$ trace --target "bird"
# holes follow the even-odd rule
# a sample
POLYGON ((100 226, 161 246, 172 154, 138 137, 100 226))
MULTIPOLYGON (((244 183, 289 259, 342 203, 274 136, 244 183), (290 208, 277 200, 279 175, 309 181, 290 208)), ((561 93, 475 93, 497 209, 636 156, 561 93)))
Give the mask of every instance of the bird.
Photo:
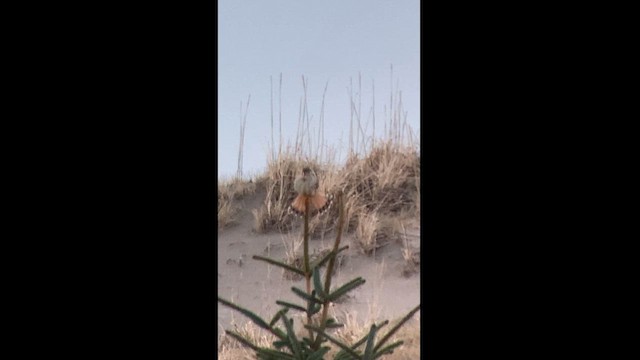
POLYGON ((310 167, 304 167, 301 173, 296 178, 294 182, 294 189, 297 194, 289 208, 290 211, 297 215, 302 216, 304 215, 306 207, 306 199, 309 198, 310 212, 315 211, 322 213, 328 209, 332 203, 333 199, 332 195, 326 196, 318 192, 319 184, 318 178, 315 172, 310 167))

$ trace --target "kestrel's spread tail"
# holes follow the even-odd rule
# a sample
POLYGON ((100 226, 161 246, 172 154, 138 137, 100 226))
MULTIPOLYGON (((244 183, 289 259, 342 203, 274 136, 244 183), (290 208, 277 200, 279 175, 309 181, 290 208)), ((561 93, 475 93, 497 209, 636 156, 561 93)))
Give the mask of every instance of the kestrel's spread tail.
POLYGON ((304 215, 306 207, 305 202, 308 197, 309 200, 310 212, 315 211, 321 213, 327 210, 330 206, 332 202, 332 196, 327 196, 317 193, 317 190, 319 186, 318 178, 314 171, 307 167, 302 170, 302 174, 295 179, 294 184, 294 189, 298 194, 291 205, 290 210, 298 215, 304 215))
POLYGON ((299 194, 293 201, 290 207, 291 211, 300 216, 304 216, 306 206, 305 203, 306 198, 309 198, 310 213, 317 210, 319 214, 323 213, 328 209, 329 209, 332 203, 332 197, 330 194, 328 197, 320 194, 315 194, 310 196, 299 194))

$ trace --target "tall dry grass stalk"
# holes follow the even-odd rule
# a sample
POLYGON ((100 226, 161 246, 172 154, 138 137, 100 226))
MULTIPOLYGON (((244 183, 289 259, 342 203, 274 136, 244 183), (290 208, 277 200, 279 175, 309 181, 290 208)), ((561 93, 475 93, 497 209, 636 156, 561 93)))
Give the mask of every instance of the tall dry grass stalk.
POLYGON ((249 95, 246 105, 246 108, 244 112, 244 119, 242 113, 242 101, 240 107, 240 113, 241 117, 240 124, 240 140, 238 157, 237 174, 237 178, 242 178, 243 153, 244 137, 246 126, 246 122, 248 111, 251 95, 249 95))
POLYGON ((270 106, 271 132, 271 141, 270 146, 271 150, 270 155, 273 159, 274 158, 276 157, 275 153, 274 132, 274 121, 273 100, 273 78, 271 75, 270 80, 270 102, 271 108, 270 106))

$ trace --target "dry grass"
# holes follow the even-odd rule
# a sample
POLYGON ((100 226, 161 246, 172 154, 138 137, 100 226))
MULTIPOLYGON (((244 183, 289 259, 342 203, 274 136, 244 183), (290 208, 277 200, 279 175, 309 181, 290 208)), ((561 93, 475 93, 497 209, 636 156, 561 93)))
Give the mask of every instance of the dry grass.
MULTIPOLYGON (((219 336, 218 341, 218 359, 225 360, 252 360, 256 358, 254 352, 250 349, 242 345, 238 341, 222 332, 219 336)), ((258 328, 253 322, 248 322, 240 328, 237 324, 233 324, 233 331, 248 339, 253 343, 262 347, 270 347, 272 342, 275 340, 275 336, 258 328)))
POLYGON ((371 213, 363 213, 358 219, 355 232, 356 243, 360 248, 362 252, 368 255, 372 254, 375 250, 384 245, 377 242, 380 226, 380 222, 376 211, 371 213))
MULTIPOLYGON (((323 101, 317 124, 311 125, 307 102, 308 81, 303 75, 302 84, 304 93, 301 102, 296 134, 293 144, 282 144, 281 118, 280 123, 279 145, 274 144, 273 106, 271 112, 271 147, 269 151, 267 169, 262 179, 266 195, 263 206, 254 212, 255 223, 254 230, 260 233, 272 231, 288 232, 300 225, 294 216, 288 213, 288 207, 294 197, 293 180, 303 166, 311 167, 321 179, 321 191, 331 193, 340 189, 346 196, 347 222, 349 231, 357 231, 364 252, 371 253, 379 236, 394 238, 394 234, 385 227, 389 218, 397 217, 401 213, 410 213, 417 218, 420 211, 420 169, 419 144, 406 120, 408 114, 403 110, 402 94, 399 90, 391 91, 390 102, 385 108, 386 121, 379 121, 378 128, 385 128, 376 134, 375 98, 372 98, 370 117, 366 122, 362 119, 362 82, 359 74, 356 89, 352 80, 350 87, 351 116, 349 130, 349 146, 347 159, 342 165, 338 165, 336 150, 326 146, 324 132, 324 99, 327 89, 326 85, 322 97, 323 101), (311 134, 311 127, 318 129, 317 133, 311 134)), ((334 208, 328 216, 316 216, 309 220, 311 238, 321 237, 334 230, 335 224, 327 219, 334 219, 338 211, 334 208)))
MULTIPOLYGON (((382 359, 391 360, 420 359, 420 315, 417 314, 407 323, 390 339, 389 344, 399 340, 405 341, 403 345, 398 348, 392 354, 386 355, 382 359)), ((364 336, 369 330, 370 324, 359 319, 357 313, 347 313, 338 317, 339 321, 346 326, 332 331, 334 337, 348 344, 354 343, 364 336)), ((223 333, 218 340, 218 359, 225 360, 243 360, 256 359, 253 351, 245 347, 232 338, 223 333)), ((272 335, 250 322, 241 327, 235 326, 234 330, 257 345, 263 347, 269 347, 276 338, 272 335)), ((380 330, 380 336, 393 327, 401 319, 395 319, 380 330)), ((324 358, 332 358, 338 351, 338 347, 333 347, 324 358)), ((305 336, 305 332, 299 329, 299 336, 305 336)))
POLYGON ((288 207, 294 197, 293 182, 299 168, 298 162, 288 156, 284 156, 275 162, 269 162, 266 173, 260 182, 266 191, 266 196, 262 207, 254 212, 255 223, 254 230, 259 233, 263 233, 272 230, 287 232, 291 230, 292 226, 293 215, 288 213, 288 207))
POLYGON ((244 180, 237 178, 219 183, 217 198, 218 199, 217 210, 218 230, 221 230, 235 223, 237 219, 236 218, 239 208, 237 201, 248 195, 255 193, 256 189, 256 184, 250 180, 244 180))
POLYGON ((219 195, 218 200, 218 207, 217 212, 218 226, 218 230, 221 230, 226 227, 235 222, 235 216, 237 209, 232 205, 232 201, 228 199, 222 198, 219 195))
MULTIPOLYGON (((349 158, 343 168, 331 180, 336 182, 332 184, 333 188, 341 189, 347 196, 346 205, 348 230, 354 232, 357 243, 362 252, 369 255, 374 253, 376 249, 400 237, 398 220, 408 218, 419 218, 419 194, 420 166, 419 157, 416 149, 395 144, 391 142, 377 144, 370 153, 361 158, 355 155, 349 158)), ((329 216, 336 216, 335 212, 329 216)))
MULTIPOLYGON (((303 238, 297 236, 293 236, 287 233, 287 237, 283 237, 283 243, 285 250, 285 257, 284 262, 298 269, 303 270, 303 257, 301 253, 301 247, 303 244, 303 238)), ((298 280, 302 278, 302 276, 296 273, 282 269, 282 274, 283 278, 293 280, 298 280)))
MULTIPOLYGON (((266 194, 262 207, 253 210, 255 231, 261 233, 276 231, 287 233, 301 226, 301 220, 288 212, 288 208, 294 197, 293 182, 300 169, 305 166, 311 167, 322 180, 320 192, 330 193, 340 190, 347 196, 345 201, 347 230, 355 234, 356 244, 363 253, 370 255, 377 249, 393 241, 402 239, 401 220, 408 218, 418 218, 420 206, 420 161, 417 147, 390 140, 374 145, 369 153, 361 157, 353 153, 341 168, 333 164, 322 164, 316 159, 304 158, 301 152, 294 152, 290 146, 277 160, 270 160, 266 172, 257 183, 265 188, 266 194)), ((325 214, 311 217, 309 225, 311 238, 319 238, 334 230, 336 223, 329 220, 337 218, 337 208, 333 207, 325 214)))
POLYGON ((402 272, 402 276, 409 277, 414 274, 419 272, 420 260, 420 251, 414 249, 407 245, 402 249, 402 255, 405 262, 403 266, 402 272))
MULTIPOLYGON (((386 355, 381 358, 386 360, 415 359, 420 359, 420 318, 418 313, 411 320, 400 328, 398 332, 393 336, 387 344, 400 340, 404 341, 404 344, 395 350, 393 354, 386 355)), ((353 344, 362 338, 370 329, 371 321, 363 321, 359 319, 357 313, 345 313, 341 316, 338 316, 338 320, 346 326, 334 330, 332 335, 339 340, 347 344, 353 344)), ((401 319, 395 319, 381 329, 378 337, 382 336, 397 323, 401 319)), ((327 354, 327 358, 332 358, 340 349, 334 348, 327 354)), ((380 324, 380 321, 375 322, 380 324)))
MULTIPOLYGON (((310 166, 322 180, 320 192, 331 193, 337 190, 343 191, 346 196, 347 223, 349 231, 355 231, 365 252, 370 253, 370 249, 375 247, 376 236, 391 237, 386 226, 391 218, 410 215, 415 217, 419 215, 419 195, 420 165, 418 153, 415 148, 403 147, 388 142, 379 144, 365 157, 351 156, 342 168, 331 165, 323 165, 313 160, 304 160, 295 155, 285 154, 278 161, 269 163, 261 186, 265 186, 266 194, 263 206, 254 212, 255 223, 254 228, 257 232, 264 233, 272 230, 288 232, 300 224, 299 219, 288 213, 288 207, 294 197, 293 180, 303 166, 310 166)), ((310 232, 313 239, 322 236, 335 229, 335 224, 327 219, 336 219, 337 209, 332 207, 325 215, 314 216, 310 220, 310 232)))
POLYGON ((370 212, 377 211, 384 215, 394 215, 404 211, 417 208, 415 202, 419 186, 419 174, 420 164, 417 150, 389 142, 377 145, 367 156, 361 158, 355 155, 348 159, 342 175, 342 185, 347 195, 357 200, 354 205, 354 210, 370 212))
MULTIPOLYGON (((404 344, 391 354, 384 357, 385 360, 397 360, 416 359, 420 359, 420 352, 421 348, 420 337, 420 317, 417 313, 410 322, 406 324, 394 335, 390 341, 391 343, 398 340, 404 341, 404 344)), ((388 326, 393 326, 393 324, 389 324, 388 326)))
MULTIPOLYGON (((324 132, 324 100, 327 89, 326 85, 322 97, 322 104, 317 124, 311 125, 307 102, 308 81, 303 75, 302 80, 303 95, 301 102, 296 134, 292 144, 282 144, 282 113, 279 114, 280 132, 278 145, 274 143, 273 79, 272 81, 271 142, 266 173, 262 177, 266 195, 263 206, 254 212, 254 230, 260 233, 272 231, 289 232, 299 225, 294 216, 288 213, 288 207, 294 197, 293 180, 303 166, 311 167, 320 177, 323 192, 343 191, 346 196, 347 222, 349 231, 357 231, 364 252, 370 253, 377 245, 378 236, 395 237, 386 227, 388 217, 397 217, 400 212, 411 212, 416 218, 420 211, 420 171, 419 144, 406 120, 408 114, 403 110, 402 93, 392 85, 389 104, 385 105, 385 120, 376 122, 375 113, 375 97, 371 97, 370 118, 362 119, 362 83, 360 73, 356 82, 351 81, 350 88, 351 117, 349 126, 348 155, 341 167, 336 160, 336 150, 326 146, 324 132), (310 128, 319 129, 312 134, 310 128)), ((337 209, 327 216, 318 216, 310 219, 310 231, 312 238, 321 237, 334 229, 335 224, 327 220, 335 217, 337 209)), ((391 66, 391 77, 393 80, 393 70, 391 66)), ((283 84, 280 76, 280 89, 283 84)))
MULTIPOLYGON (((254 216, 254 230, 259 233, 265 233, 270 231, 289 232, 301 224, 302 220, 289 212, 288 209, 295 196, 293 185, 295 178, 303 167, 307 166, 313 169, 322 180, 329 172, 321 166, 321 164, 313 160, 305 160, 300 157, 288 153, 283 155, 276 161, 269 161, 266 173, 258 183, 265 188, 266 195, 262 206, 253 212, 254 216)), ((333 225, 328 222, 328 217, 324 215, 310 216, 309 223, 310 234, 313 239, 321 236, 333 229, 333 225)), ((323 186, 320 191, 327 194, 327 187, 323 186)))
MULTIPOLYGON (((304 270, 304 257, 301 248, 304 239, 298 237, 294 237, 288 234, 283 240, 283 244, 285 249, 285 258, 283 262, 300 270, 304 270)), ((324 258, 332 249, 331 247, 324 247, 319 249, 314 249, 312 253, 309 254, 310 263, 312 264, 324 258)), ((302 279, 303 276, 293 272, 289 271, 283 269, 283 278, 296 281, 302 279)), ((334 268, 333 275, 345 263, 346 259, 345 255, 343 253, 339 253, 336 258, 336 267, 334 268)), ((326 264, 321 267, 326 267, 326 264)))

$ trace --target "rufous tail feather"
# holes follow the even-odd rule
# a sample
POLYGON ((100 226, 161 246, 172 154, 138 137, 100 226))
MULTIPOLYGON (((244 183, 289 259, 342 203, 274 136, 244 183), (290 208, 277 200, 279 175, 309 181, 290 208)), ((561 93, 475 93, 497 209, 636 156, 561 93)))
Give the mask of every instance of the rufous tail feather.
MULTIPOLYGON (((310 214, 316 212, 320 214, 324 212, 329 209, 333 201, 333 195, 325 196, 321 194, 316 194, 309 197, 310 214)), ((305 201, 307 197, 303 195, 298 195, 293 201, 289 208, 290 211, 299 216, 304 216, 305 211, 306 207, 305 205, 305 201)))

